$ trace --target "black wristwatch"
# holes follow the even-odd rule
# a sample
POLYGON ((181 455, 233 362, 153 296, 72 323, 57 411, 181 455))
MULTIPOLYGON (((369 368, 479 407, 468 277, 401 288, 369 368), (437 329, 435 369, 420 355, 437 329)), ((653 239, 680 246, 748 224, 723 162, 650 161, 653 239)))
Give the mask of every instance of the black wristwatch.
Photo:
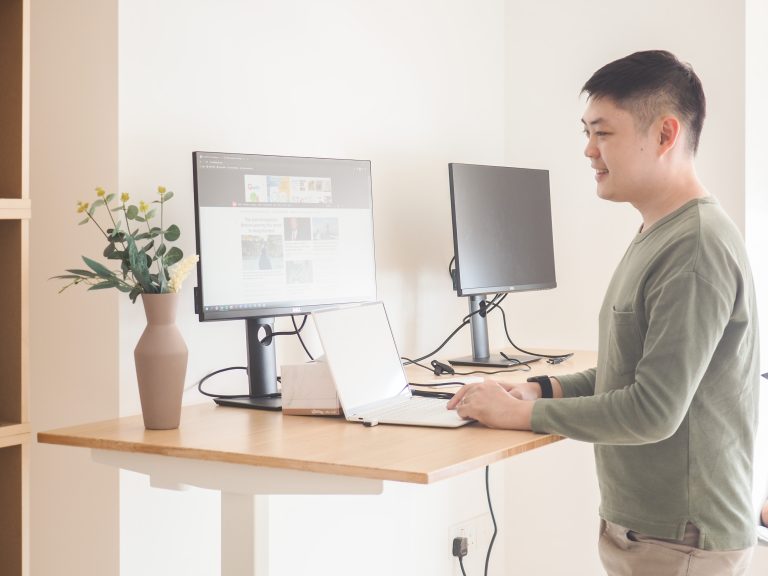
POLYGON ((553 398, 553 390, 552 383, 550 377, 545 375, 546 376, 532 376, 527 379, 528 382, 536 382, 540 385, 542 396, 542 398, 553 398))

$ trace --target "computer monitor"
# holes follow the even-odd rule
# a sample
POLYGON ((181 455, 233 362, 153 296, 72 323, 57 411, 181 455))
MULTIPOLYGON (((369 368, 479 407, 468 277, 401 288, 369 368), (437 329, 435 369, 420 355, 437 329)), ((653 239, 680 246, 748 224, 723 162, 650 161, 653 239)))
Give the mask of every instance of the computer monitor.
POLYGON ((200 321, 245 320, 248 357, 249 397, 240 399, 216 399, 219 404, 271 409, 280 409, 273 333, 274 317, 305 314, 322 307, 376 300, 376 289, 370 161, 293 157, 197 151, 193 153, 193 170, 198 279, 194 302, 200 321))
POLYGON ((506 367, 536 360, 538 356, 522 355, 510 356, 490 353, 486 316, 482 308, 485 303, 485 295, 521 291, 556 288, 550 198, 549 175, 547 170, 450 163, 449 173, 455 265, 454 276, 454 288, 459 296, 469 298, 472 347, 472 355, 450 360, 452 364, 506 367))

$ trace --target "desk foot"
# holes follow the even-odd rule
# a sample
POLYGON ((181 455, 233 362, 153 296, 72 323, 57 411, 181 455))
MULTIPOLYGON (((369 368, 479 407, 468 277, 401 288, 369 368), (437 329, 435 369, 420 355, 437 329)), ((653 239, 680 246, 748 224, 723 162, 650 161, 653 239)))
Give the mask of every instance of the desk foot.
POLYGON ((221 576, 267 576, 269 572, 269 496, 240 494, 221 492, 221 576))

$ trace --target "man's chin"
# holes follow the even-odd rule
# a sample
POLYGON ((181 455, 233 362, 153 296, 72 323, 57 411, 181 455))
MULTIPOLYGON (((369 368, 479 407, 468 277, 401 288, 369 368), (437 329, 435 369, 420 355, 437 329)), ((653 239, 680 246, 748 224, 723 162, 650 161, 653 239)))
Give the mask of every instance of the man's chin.
POLYGON ((605 187, 598 186, 596 190, 596 194, 600 199, 610 201, 617 202, 621 202, 622 200, 615 192, 605 187))

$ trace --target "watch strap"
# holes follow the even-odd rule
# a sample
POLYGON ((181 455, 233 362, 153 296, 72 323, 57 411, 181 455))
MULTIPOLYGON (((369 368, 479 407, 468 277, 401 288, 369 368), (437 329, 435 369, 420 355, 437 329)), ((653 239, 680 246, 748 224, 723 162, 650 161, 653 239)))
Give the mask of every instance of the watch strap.
POLYGON ((543 375, 545 376, 534 376, 527 378, 527 382, 537 382, 541 388, 542 398, 553 398, 553 389, 551 380, 549 376, 543 375))

